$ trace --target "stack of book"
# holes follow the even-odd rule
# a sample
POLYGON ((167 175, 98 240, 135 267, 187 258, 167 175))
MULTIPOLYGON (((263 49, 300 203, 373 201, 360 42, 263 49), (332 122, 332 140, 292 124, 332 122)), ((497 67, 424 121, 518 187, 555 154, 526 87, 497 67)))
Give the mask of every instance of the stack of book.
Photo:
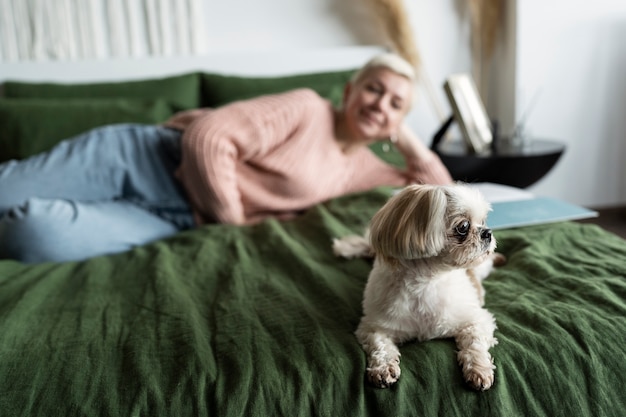
POLYGON ((570 220, 578 220, 598 216, 598 212, 555 198, 542 196, 537 196, 526 190, 509 186, 491 183, 474 183, 469 185, 479 190, 491 204, 492 210, 488 215, 487 223, 490 228, 494 230, 542 224, 570 220))

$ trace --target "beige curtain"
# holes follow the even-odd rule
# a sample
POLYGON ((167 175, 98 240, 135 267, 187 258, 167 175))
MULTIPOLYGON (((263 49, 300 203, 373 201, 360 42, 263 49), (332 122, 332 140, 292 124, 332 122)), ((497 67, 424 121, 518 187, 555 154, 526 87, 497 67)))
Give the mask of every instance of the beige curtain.
POLYGON ((203 13, 203 0, 0 0, 0 60, 7 62, 46 60, 103 59, 117 57, 168 56, 204 53, 204 32, 201 20, 203 13))

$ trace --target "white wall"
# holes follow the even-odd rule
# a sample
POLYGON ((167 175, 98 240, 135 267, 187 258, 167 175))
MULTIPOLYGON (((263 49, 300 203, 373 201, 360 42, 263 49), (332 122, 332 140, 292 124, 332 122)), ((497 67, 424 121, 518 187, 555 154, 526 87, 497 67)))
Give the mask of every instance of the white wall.
POLYGON ((567 143, 566 154, 551 173, 529 190, 537 194, 547 194, 564 198, 575 203, 597 207, 626 204, 626 2, 622 0, 596 0, 592 2, 581 0, 519 0, 517 4, 516 103, 516 114, 518 118, 533 101, 535 102, 528 117, 527 126, 531 136, 557 139, 567 143))
MULTIPOLYGON (((502 119, 504 131, 510 130, 538 91, 537 99, 527 121, 527 130, 537 137, 558 139, 567 143, 567 151, 554 169, 529 190, 537 194, 555 196, 586 206, 603 207, 626 203, 626 77, 626 0, 596 0, 592 2, 581 0, 508 0, 507 27, 501 38, 491 76, 493 84, 487 107, 491 116, 502 119)), ((379 28, 362 0, 233 0, 218 2, 204 0, 208 53, 242 52, 271 53, 345 46, 382 44, 379 28)), ((466 0, 404 0, 429 82, 419 85, 417 103, 408 120, 427 144, 443 119, 451 113, 441 85, 451 72, 471 72, 469 22, 460 12, 466 0)), ((259 68, 252 64, 241 73, 253 73, 259 68)), ((172 62, 185 63, 183 58, 171 58, 172 62)))
MULTIPOLYGON (((206 0, 207 24, 205 30, 207 34, 209 51, 264 51, 359 45, 384 44, 378 24, 363 0, 265 0, 261 1, 239 0, 230 0, 226 2, 211 2, 206 0)), ((418 87, 418 100, 410 119, 418 133, 428 142, 450 110, 442 89, 445 77, 451 72, 466 71, 471 69, 467 23, 460 21, 456 0, 431 1, 427 0, 413 0, 405 2, 415 34, 418 47, 422 55, 426 73, 430 81, 418 87), (431 99, 428 91, 434 91, 431 99)))
MULTIPOLYGON (((534 99, 534 105, 528 116, 526 127, 531 136, 561 140, 567 144, 567 151, 552 171, 529 190, 539 195, 549 195, 587 206, 604 207, 626 203, 626 76, 626 2, 622 0, 550 0, 508 0, 507 25, 496 54, 496 63, 491 73, 493 88, 488 103, 490 115, 501 119, 504 134, 510 131, 534 99)), ((376 26, 361 0, 265 0, 261 1, 231 0, 227 2, 207 2, 207 32, 211 49, 265 50, 381 43, 376 26)), ((462 0, 406 0, 406 5, 429 82, 419 87, 417 105, 408 120, 427 143, 450 110, 442 88, 446 76, 454 72, 470 72, 469 23, 463 16, 462 0), (428 89, 434 94, 435 102, 428 98, 428 89)))
MULTIPOLYGON (((160 75, 189 65, 191 69, 204 68, 215 69, 232 68, 232 64, 242 62, 237 56, 253 53, 250 65, 240 65, 236 73, 251 75, 271 75, 278 67, 285 68, 285 73, 299 65, 285 65, 284 56, 293 52, 294 59, 301 59, 304 50, 317 57, 317 51, 334 48, 371 45, 386 46, 379 23, 363 0, 232 0, 219 2, 199 0, 204 4, 202 33, 207 43, 200 49, 208 51, 205 57, 139 58, 118 57, 111 61, 94 60, 79 62, 3 62, 0 55, 0 80, 12 78, 66 82, 74 77, 78 81, 94 80, 105 74, 107 79, 118 79, 126 74, 130 78, 160 75), (267 55, 267 61, 278 57, 278 62, 258 64, 267 55), (218 62, 223 56, 227 60, 223 66, 218 62), (131 67, 136 58, 136 67, 131 67)), ((428 143, 440 125, 451 113, 442 88, 444 80, 449 73, 471 70, 467 19, 460 18, 459 7, 463 0, 443 0, 435 2, 426 0, 409 0, 405 2, 423 61, 426 80, 418 86, 416 103, 409 119, 419 135, 428 143)), ((311 71, 338 68, 329 61, 310 66, 311 71)), ((352 61, 348 58, 341 62, 351 62, 354 68, 366 60, 352 61)))

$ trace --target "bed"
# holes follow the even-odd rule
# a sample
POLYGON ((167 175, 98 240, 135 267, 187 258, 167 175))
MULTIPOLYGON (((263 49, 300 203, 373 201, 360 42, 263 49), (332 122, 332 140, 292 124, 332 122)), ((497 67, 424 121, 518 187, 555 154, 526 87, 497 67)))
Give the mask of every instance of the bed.
MULTIPOLYGON (((568 222, 496 231, 500 250, 509 260, 486 280, 486 306, 497 319, 499 344, 491 350, 497 367, 495 385, 487 392, 474 392, 463 382, 452 339, 402 345, 402 375, 400 381, 390 389, 371 388, 364 379, 365 357, 353 334, 361 315, 361 297, 372 261, 364 259, 340 259, 332 254, 331 239, 362 232, 371 216, 388 198, 392 190, 384 187, 323 202, 291 221, 268 220, 253 226, 207 225, 121 254, 97 257, 86 261, 27 265, 6 259, 0 263, 0 414, 10 416, 401 416, 623 416, 626 409, 626 358, 626 241, 594 225, 568 222)), ((0 159, 23 158, 94 125, 122 122, 159 123, 176 111, 199 106, 213 106, 250 96, 301 86, 309 86, 335 101, 353 68, 314 68, 309 72, 253 76, 202 68, 168 74, 134 75, 104 82, 89 78, 34 80, 24 68, 11 67, 4 75, 0 112, 0 159)), ((374 148, 382 157, 399 164, 398 154, 374 148)))

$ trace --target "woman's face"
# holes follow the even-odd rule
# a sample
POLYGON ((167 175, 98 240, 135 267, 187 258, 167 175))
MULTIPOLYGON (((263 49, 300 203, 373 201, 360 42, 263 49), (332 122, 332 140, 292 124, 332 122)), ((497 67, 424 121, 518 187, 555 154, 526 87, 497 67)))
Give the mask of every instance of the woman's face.
POLYGON ((413 85, 409 79, 386 68, 373 68, 354 84, 349 83, 346 87, 343 106, 346 125, 353 139, 360 139, 369 143, 377 140, 389 138, 397 132, 405 116, 410 109, 413 91, 413 85))

